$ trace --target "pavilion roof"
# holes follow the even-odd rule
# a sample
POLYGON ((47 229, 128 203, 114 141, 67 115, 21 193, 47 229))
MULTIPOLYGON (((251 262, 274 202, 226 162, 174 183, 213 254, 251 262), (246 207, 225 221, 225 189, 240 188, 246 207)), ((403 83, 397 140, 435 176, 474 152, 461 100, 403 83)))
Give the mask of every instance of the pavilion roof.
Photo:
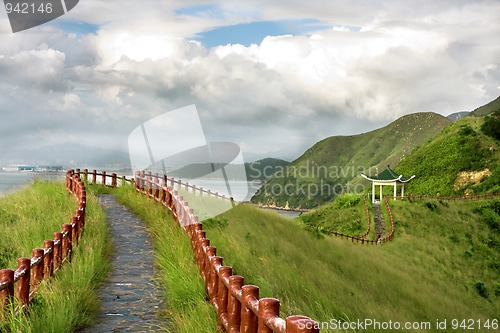
POLYGON ((388 182, 392 182, 396 181, 399 182, 404 183, 408 182, 416 176, 414 175, 410 177, 406 177, 396 172, 388 165, 386 169, 385 169, 377 175, 373 176, 368 176, 364 174, 361 174, 362 177, 371 181, 388 182))

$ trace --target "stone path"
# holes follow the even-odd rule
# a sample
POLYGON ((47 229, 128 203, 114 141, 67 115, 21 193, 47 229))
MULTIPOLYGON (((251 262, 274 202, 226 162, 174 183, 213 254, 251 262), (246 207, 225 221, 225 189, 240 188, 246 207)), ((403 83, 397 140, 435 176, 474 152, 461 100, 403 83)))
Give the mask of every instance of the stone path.
POLYGON ((372 207, 373 207, 374 217, 375 229, 377 236, 376 240, 378 241, 378 239, 383 237, 385 230, 385 224, 383 215, 380 207, 380 203, 374 203, 372 207))
POLYGON ((100 290, 100 294, 103 302, 100 316, 96 325, 78 331, 84 333, 119 332, 157 332, 162 331, 157 315, 162 307, 163 299, 159 288, 154 281, 154 256, 151 241, 143 222, 124 206, 118 203, 112 195, 102 195, 98 198, 105 209, 115 251, 112 257, 112 270, 108 282, 104 283, 100 290))

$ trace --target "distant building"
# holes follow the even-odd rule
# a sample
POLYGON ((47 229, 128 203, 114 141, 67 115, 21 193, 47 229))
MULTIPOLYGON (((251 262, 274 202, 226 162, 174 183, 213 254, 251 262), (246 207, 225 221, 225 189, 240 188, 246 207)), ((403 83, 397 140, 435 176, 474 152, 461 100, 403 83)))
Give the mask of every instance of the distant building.
POLYGON ((10 165, 2 168, 2 171, 7 172, 59 172, 64 170, 62 166, 43 166, 17 165, 10 165))

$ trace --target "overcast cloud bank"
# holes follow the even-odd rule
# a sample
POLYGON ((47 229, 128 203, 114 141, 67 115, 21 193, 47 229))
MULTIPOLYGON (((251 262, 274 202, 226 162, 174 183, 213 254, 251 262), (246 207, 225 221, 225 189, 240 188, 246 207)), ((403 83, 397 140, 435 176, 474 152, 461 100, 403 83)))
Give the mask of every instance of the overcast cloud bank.
POLYGON ((241 146, 243 154, 252 158, 270 156, 293 158, 315 142, 327 136, 355 134, 376 128, 410 112, 431 111, 446 115, 457 111, 471 110, 497 97, 500 93, 499 1, 358 1, 346 3, 341 1, 272 1, 210 2, 202 1, 107 1, 85 0, 66 15, 48 24, 12 35, 5 11, 0 10, 0 152, 68 141, 127 150, 127 136, 133 129, 148 119, 174 109, 193 104, 197 106, 208 140, 233 142, 241 146), (249 22, 312 19, 321 30, 267 37, 252 45, 231 44, 207 48, 199 40, 200 33, 222 27, 249 22))

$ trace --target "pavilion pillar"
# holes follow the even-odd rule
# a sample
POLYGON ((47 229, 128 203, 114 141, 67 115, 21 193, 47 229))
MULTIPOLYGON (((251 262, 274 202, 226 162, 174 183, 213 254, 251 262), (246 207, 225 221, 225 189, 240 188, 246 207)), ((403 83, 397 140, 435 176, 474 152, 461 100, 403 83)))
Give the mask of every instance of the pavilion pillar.
POLYGON ((375 183, 376 182, 372 181, 372 203, 375 203, 375 183))
POLYGON ((395 181, 394 186, 394 193, 393 200, 396 200, 397 192, 397 184, 395 181))
POLYGON ((379 185, 380 187, 380 194, 379 198, 380 202, 382 202, 383 194, 383 185, 379 185))
POLYGON ((403 182, 401 189, 401 199, 405 198, 404 197, 404 184, 403 182))

